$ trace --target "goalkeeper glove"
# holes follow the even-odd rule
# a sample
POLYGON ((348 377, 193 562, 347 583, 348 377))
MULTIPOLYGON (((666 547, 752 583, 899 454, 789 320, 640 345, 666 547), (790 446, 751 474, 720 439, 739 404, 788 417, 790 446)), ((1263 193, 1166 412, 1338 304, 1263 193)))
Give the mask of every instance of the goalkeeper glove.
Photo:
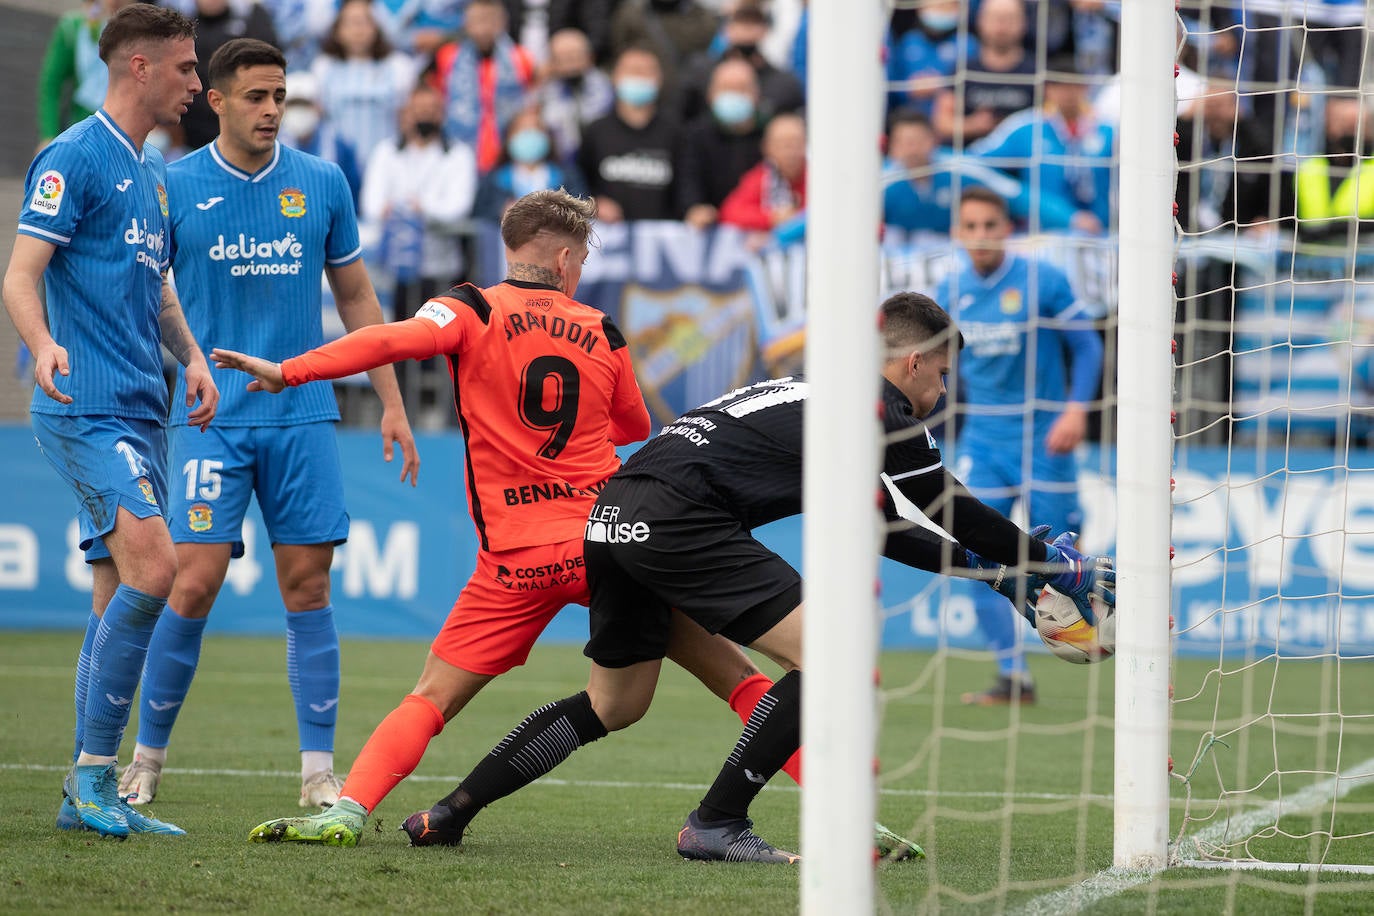
POLYGON ((1084 555, 1073 546, 1077 536, 1075 532, 1065 532, 1047 546, 1046 568, 1058 567, 1060 571, 1044 577, 1045 584, 1073 600, 1085 620, 1095 626, 1096 616, 1092 609, 1090 597, 1094 593, 1109 606, 1115 607, 1115 572, 1110 557, 1084 555))
MULTIPOLYGON (((965 550, 968 568, 994 572, 994 577, 984 580, 995 591, 1007 598, 1033 626, 1035 621, 1034 610, 1036 601, 1041 590, 1049 581, 1044 575, 1015 573, 1005 565, 988 560, 970 550, 965 550)), ((1042 525, 1031 529, 1030 538, 1042 540, 1051 530, 1050 525, 1042 525)))

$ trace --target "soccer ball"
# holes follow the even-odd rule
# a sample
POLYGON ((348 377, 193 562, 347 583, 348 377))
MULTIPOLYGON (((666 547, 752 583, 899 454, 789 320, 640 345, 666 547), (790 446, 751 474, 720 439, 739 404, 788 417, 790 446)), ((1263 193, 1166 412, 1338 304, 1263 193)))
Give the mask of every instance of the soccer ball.
POLYGON ((1094 626, 1085 620, 1073 600, 1046 586, 1036 602, 1035 619, 1037 634, 1054 655, 1066 661, 1077 664, 1091 664, 1112 656, 1115 646, 1115 627, 1114 608, 1108 605, 1095 593, 1089 598, 1098 623, 1094 626))

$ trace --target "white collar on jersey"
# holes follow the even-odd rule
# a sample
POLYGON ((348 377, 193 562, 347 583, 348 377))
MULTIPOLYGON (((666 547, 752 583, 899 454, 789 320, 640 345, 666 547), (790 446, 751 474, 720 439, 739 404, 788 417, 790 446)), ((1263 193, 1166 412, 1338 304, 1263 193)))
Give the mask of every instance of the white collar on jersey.
POLYGON ((95 117, 110 131, 118 142, 141 164, 144 160, 142 149, 135 150, 130 138, 118 127, 103 109, 98 109, 95 113, 95 117))
POLYGON ((260 181, 271 173, 280 160, 281 154, 281 146, 280 142, 274 142, 273 156, 268 164, 255 173, 251 174, 229 163, 223 158, 218 149, 216 141, 212 140, 207 146, 211 157, 220 167, 231 175, 244 181, 255 183, 260 181))

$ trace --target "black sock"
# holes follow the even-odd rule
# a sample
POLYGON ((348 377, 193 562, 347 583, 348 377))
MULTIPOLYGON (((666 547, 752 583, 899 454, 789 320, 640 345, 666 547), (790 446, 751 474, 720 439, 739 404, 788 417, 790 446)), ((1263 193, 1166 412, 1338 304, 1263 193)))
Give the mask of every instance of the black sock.
POLYGON ((698 808, 698 818, 709 823, 746 817, 749 806, 763 786, 800 746, 801 671, 793 670, 777 681, 760 699, 724 766, 698 808))
POLYGON ((555 768, 578 748, 606 736, 607 731, 593 710, 588 694, 584 691, 573 696, 541 707, 530 714, 499 743, 450 794, 438 803, 452 808, 464 828, 483 807, 514 792, 555 768))

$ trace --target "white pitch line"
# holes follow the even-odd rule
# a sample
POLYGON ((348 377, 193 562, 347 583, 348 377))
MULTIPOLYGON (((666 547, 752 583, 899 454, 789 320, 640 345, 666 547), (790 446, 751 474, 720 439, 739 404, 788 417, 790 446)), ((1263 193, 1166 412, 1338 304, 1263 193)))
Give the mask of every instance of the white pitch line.
MULTIPOLYGON (((923 789, 879 788, 879 794, 895 797, 985 799, 1000 801, 1068 801, 1082 799, 1110 801, 1110 796, 1051 793, 1020 793, 1009 796, 1005 793, 982 791, 938 791, 923 789)), ((649 782, 598 780, 577 780, 544 777, 535 781, 534 785, 561 787, 662 790, 704 791, 709 788, 708 784, 676 782, 649 782)), ((242 778, 299 778, 299 771, 166 767, 163 772, 172 775, 242 778)), ((0 763, 0 771, 65 773, 70 767, 46 764, 0 763)), ((408 782, 458 784, 460 776, 414 775, 407 777, 408 782)), ((770 791, 799 792, 798 787, 784 782, 769 787, 770 791)))
POLYGON ((1184 841, 1179 850, 1201 851, 1203 846, 1212 847, 1219 845, 1231 834, 1243 836, 1266 824, 1274 823, 1285 814, 1297 814, 1343 797, 1356 788, 1374 782, 1374 757, 1344 770, 1334 778, 1311 785, 1288 796, 1282 797, 1261 808, 1209 825, 1184 841))
POLYGON ((1110 868, 1101 871, 1079 884, 1057 890, 1037 897, 1020 907, 1011 911, 1016 916, 1059 916, 1064 913, 1078 912, 1101 901, 1149 881, 1156 876, 1156 872, 1110 868))
MULTIPOLYGON (((1374 757, 1344 770, 1337 776, 1312 785, 1260 807, 1208 826, 1184 839, 1172 853, 1176 855, 1182 850, 1198 851, 1201 846, 1214 847, 1222 843, 1228 835, 1244 836, 1267 824, 1276 823, 1281 816, 1298 814, 1343 797, 1355 788, 1374 782, 1374 757)), ((1011 912, 1017 916, 1051 916, 1080 910, 1155 879, 1161 872, 1108 868, 1078 884, 1039 896, 1011 912)))

